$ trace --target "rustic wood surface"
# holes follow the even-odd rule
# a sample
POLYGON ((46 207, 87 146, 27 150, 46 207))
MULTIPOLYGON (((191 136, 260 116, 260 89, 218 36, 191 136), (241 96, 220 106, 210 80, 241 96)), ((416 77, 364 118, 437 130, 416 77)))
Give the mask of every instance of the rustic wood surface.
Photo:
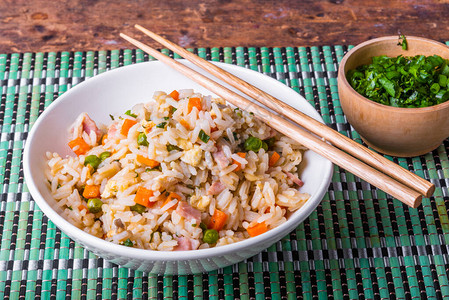
POLYGON ((132 26, 137 23, 185 47, 265 46, 304 46, 346 44, 357 44, 371 38, 388 35, 396 35, 399 30, 408 35, 416 35, 443 41, 449 40, 449 2, 445 0, 408 1, 356 0, 281 0, 277 1, 255 0, 158 0, 154 1, 146 0, 123 1, 109 0, 34 1, 24 0, 2 0, 0 4, 0 53, 21 52, 56 51, 107 50, 133 47, 118 36, 121 31, 146 41, 151 45, 160 48, 158 44, 147 39, 132 26))

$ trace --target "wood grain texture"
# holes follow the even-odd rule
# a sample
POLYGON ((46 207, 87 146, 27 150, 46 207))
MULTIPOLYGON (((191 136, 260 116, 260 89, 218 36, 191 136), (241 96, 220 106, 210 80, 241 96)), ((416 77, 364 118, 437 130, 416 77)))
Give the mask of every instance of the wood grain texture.
MULTIPOLYGON (((120 31, 124 32, 143 40, 143 34, 132 28, 137 23, 185 47, 266 46, 305 46, 343 44, 357 44, 371 38, 396 34, 399 30, 408 35, 421 36, 442 41, 449 40, 449 2, 442 0, 379 1, 375 0, 306 0, 302 1, 292 0, 267 1, 261 0, 181 0, 157 1, 141 0, 129 1, 105 0, 37 1, 17 0, 0 0, 0 53, 20 52, 105 50, 126 48, 130 45, 118 37, 120 31)), ((148 39, 150 45, 160 48, 158 44, 148 39)))

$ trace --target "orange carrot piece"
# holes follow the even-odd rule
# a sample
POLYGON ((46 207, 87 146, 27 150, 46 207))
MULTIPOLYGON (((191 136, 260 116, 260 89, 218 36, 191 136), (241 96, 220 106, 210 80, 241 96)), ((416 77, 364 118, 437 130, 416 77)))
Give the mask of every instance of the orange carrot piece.
POLYGON ((108 135, 106 134, 104 134, 101 140, 101 144, 104 145, 105 145, 105 142, 108 137, 108 135))
POLYGON ((85 142, 83 138, 79 137, 69 142, 68 145, 71 148, 77 156, 84 154, 88 151, 89 151, 91 147, 85 142), (73 150, 76 146, 80 146, 75 150, 73 150))
MULTIPOLYGON (((241 163, 237 161, 234 158, 233 160, 233 164, 237 165, 237 168, 233 170, 236 172, 241 170, 242 168, 241 163)), ((241 157, 244 158, 246 157, 246 153, 240 152, 236 153, 241 157)))
POLYGON ((201 99, 197 97, 191 97, 190 99, 189 97, 188 108, 188 112, 189 114, 192 110, 194 106, 195 107, 198 109, 199 112, 202 108, 201 101, 201 99))
POLYGON ((267 226, 264 221, 260 223, 257 223, 257 224, 251 227, 248 227, 247 230, 248 234, 252 237, 254 237, 264 233, 268 230, 267 226))
POLYGON ((214 229, 218 231, 220 231, 224 226, 228 218, 228 215, 225 213, 219 210, 215 209, 214 214, 211 218, 211 219, 208 226, 209 229, 214 229))
POLYGON ((160 163, 157 161, 138 154, 137 157, 137 161, 142 164, 144 164, 152 168, 159 166, 160 163))
MULTIPOLYGON (((182 198, 181 197, 179 194, 172 192, 170 192, 168 196, 164 202, 163 202, 162 206, 164 206, 174 199, 178 199, 176 200, 181 201, 182 198)), ((173 206, 169 208, 171 209, 176 209, 176 208, 178 204, 177 203, 173 206)))
POLYGON ((179 92, 177 90, 173 90, 169 95, 170 97, 177 101, 179 101, 179 92))
POLYGON ((186 129, 190 130, 190 126, 188 122, 184 119, 181 119, 180 122, 180 124, 186 128, 186 129))
POLYGON ((95 198, 99 198, 100 196, 100 185, 86 185, 83 192, 83 197, 87 199, 95 198))
POLYGON ((273 152, 273 153, 269 160, 269 167, 270 167, 274 166, 277 162, 279 160, 280 156, 277 152, 273 152))
POLYGON ((138 122, 135 120, 129 119, 125 119, 121 128, 121 131, 120 131, 122 135, 127 136, 130 128, 136 124, 138 122))
POLYGON ((141 186, 139 186, 137 190, 136 195, 134 199, 134 202, 138 204, 142 205, 149 208, 150 206, 151 208, 154 204, 154 202, 150 202, 149 199, 149 198, 153 196, 153 191, 145 188, 141 186))
POLYGON ((87 206, 83 203, 82 203, 78 206, 78 210, 81 212, 83 209, 88 210, 87 206))

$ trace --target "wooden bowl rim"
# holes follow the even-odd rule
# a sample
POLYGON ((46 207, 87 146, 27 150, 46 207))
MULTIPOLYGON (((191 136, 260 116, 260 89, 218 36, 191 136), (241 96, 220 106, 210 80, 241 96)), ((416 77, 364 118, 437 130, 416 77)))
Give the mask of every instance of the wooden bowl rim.
MULTIPOLYGON (((398 36, 385 36, 366 41, 354 47, 346 53, 340 63, 338 71, 338 88, 341 89, 340 84, 356 97, 363 101, 367 104, 378 109, 389 110, 397 113, 412 114, 418 114, 432 112, 442 110, 449 108, 449 100, 439 104, 427 107, 414 108, 394 107, 376 102, 365 97, 354 90, 347 80, 344 70, 347 60, 355 53, 361 49, 366 47, 370 47, 375 44, 389 42, 393 41, 398 42, 398 36)), ((406 36, 406 40, 433 44, 436 46, 445 48, 448 52, 448 58, 449 56, 449 47, 441 42, 425 38, 413 36, 406 36)))

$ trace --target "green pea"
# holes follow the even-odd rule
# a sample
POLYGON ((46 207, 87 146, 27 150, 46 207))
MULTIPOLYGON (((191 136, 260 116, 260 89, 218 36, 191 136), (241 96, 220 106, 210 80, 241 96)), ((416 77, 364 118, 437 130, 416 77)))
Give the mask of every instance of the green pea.
POLYGON ((134 211, 140 214, 144 213, 146 211, 146 207, 142 205, 138 204, 134 204, 136 205, 130 207, 130 210, 133 211, 134 211))
POLYGON ((123 245, 129 247, 133 247, 134 245, 132 241, 128 238, 127 240, 123 242, 123 245))
POLYGON ((103 152, 99 155, 99 157, 102 163, 106 158, 107 158, 111 156, 111 152, 107 151, 103 152))
POLYGON ((95 171, 97 169, 101 162, 101 159, 95 155, 90 155, 86 157, 84 163, 85 167, 88 163, 95 171))
POLYGON ((139 133, 137 139, 137 144, 143 146, 148 146, 149 144, 147 140, 147 138, 146 134, 142 132, 143 133, 139 133))
POLYGON ((263 146, 263 142, 261 139, 251 136, 244 142, 245 151, 251 151, 258 152, 263 146))
POLYGON ((218 241, 219 237, 218 231, 214 229, 208 229, 204 232, 203 237, 203 241, 209 244, 214 244, 218 241))
POLYGON ((87 207, 89 211, 89 212, 93 213, 97 213, 101 211, 103 209, 101 208, 103 203, 100 198, 91 198, 93 199, 89 199, 87 203, 87 207))

